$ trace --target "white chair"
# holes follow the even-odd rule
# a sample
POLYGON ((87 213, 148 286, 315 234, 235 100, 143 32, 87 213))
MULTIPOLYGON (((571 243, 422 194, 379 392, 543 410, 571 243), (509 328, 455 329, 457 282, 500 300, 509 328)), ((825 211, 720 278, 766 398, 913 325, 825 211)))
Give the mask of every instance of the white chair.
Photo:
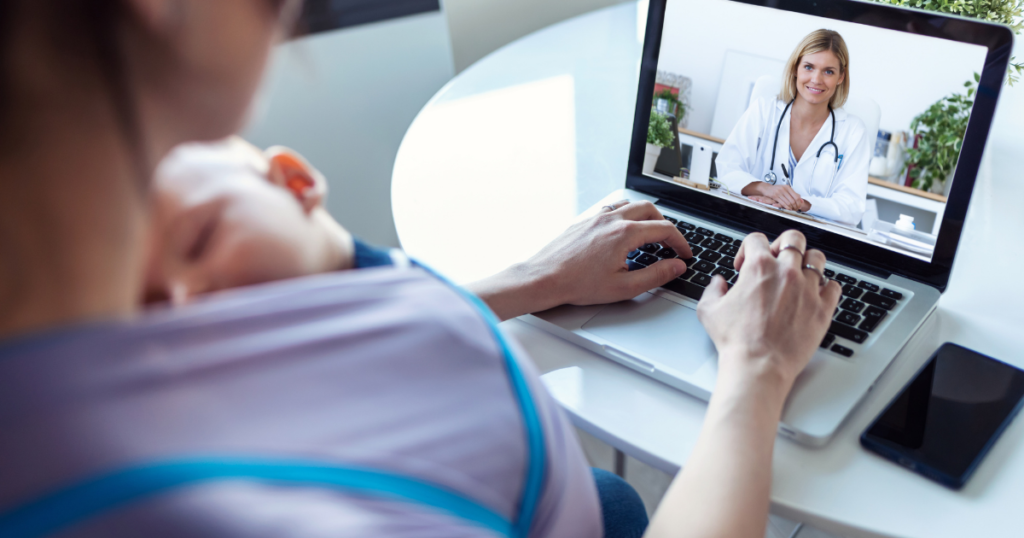
MULTIPOLYGON (((873 149, 879 126, 880 118, 880 107, 873 99, 856 95, 852 91, 842 108, 849 114, 857 117, 865 124, 865 132, 873 149)), ((781 88, 781 79, 776 76, 766 75, 757 79, 752 92, 750 102, 758 98, 766 97, 771 98, 778 96, 781 88)))
POLYGON ((408 127, 428 100, 455 75, 446 16, 443 7, 438 11, 321 33, 283 45, 277 51, 262 93, 270 99, 264 110, 257 109, 254 122, 242 134, 257 146, 286 145, 300 152, 325 174, 331 187, 326 206, 333 216, 357 236, 381 245, 399 246, 391 209, 390 185, 396 154, 408 127))

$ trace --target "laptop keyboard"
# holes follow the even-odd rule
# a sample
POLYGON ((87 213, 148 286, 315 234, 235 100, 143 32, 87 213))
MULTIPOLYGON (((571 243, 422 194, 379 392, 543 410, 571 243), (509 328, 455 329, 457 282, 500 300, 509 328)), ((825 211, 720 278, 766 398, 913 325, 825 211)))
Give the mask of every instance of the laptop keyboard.
MULTIPOLYGON (((820 346, 844 357, 852 357, 854 352, 849 343, 863 344, 904 297, 902 293, 829 269, 824 269, 825 276, 840 283, 843 291, 830 328, 820 346)), ((693 258, 684 260, 688 267, 684 274, 662 287, 669 290, 699 301, 706 287, 717 274, 726 279, 730 288, 734 285, 738 276, 734 266, 734 260, 743 239, 665 216, 666 220, 672 222, 684 235, 691 247, 693 258)), ((660 260, 680 257, 673 249, 656 244, 647 244, 629 253, 626 263, 630 271, 641 269, 660 260)))

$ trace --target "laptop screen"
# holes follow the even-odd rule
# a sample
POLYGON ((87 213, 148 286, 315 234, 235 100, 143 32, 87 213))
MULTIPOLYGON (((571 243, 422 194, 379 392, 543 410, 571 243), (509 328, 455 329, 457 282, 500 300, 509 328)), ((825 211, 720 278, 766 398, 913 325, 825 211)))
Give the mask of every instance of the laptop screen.
POLYGON ((928 29, 889 29, 878 21, 854 22, 726 0, 666 0, 643 171, 644 176, 841 235, 928 263, 932 260, 980 78, 989 52, 987 47, 929 35, 928 29))

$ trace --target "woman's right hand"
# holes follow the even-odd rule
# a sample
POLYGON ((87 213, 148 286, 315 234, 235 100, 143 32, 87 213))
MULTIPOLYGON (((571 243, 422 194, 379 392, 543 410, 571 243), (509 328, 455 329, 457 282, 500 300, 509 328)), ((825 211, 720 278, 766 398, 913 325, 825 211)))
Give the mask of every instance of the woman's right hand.
POLYGON ((823 287, 821 274, 826 262, 825 254, 817 250, 806 250, 806 238, 798 231, 787 231, 770 245, 764 234, 754 233, 744 239, 734 263, 740 274, 736 284, 730 291, 722 278, 717 276, 707 288, 698 307, 698 315, 718 349, 720 360, 720 383, 748 385, 749 381, 777 383, 778 395, 784 399, 796 378, 810 360, 825 335, 841 295, 840 284, 830 280, 823 287), (816 270, 805 268, 807 264, 814 266, 816 270))

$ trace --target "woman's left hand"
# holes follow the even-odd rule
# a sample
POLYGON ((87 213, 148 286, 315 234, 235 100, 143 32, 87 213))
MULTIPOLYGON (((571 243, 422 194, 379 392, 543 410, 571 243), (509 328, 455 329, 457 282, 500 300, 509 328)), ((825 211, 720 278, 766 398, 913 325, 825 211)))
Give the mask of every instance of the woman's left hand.
POLYGON ((664 284, 686 271, 686 264, 681 260, 692 258, 692 252, 681 232, 670 222, 665 220, 653 203, 624 201, 614 204, 615 209, 605 208, 600 214, 575 224, 527 261, 513 266, 497 275, 470 285, 469 289, 482 298, 502 320, 566 304, 581 305, 603 304, 628 299, 664 284), (626 266, 627 253, 650 242, 674 249, 681 259, 664 259, 642 270, 629 271, 626 266))

